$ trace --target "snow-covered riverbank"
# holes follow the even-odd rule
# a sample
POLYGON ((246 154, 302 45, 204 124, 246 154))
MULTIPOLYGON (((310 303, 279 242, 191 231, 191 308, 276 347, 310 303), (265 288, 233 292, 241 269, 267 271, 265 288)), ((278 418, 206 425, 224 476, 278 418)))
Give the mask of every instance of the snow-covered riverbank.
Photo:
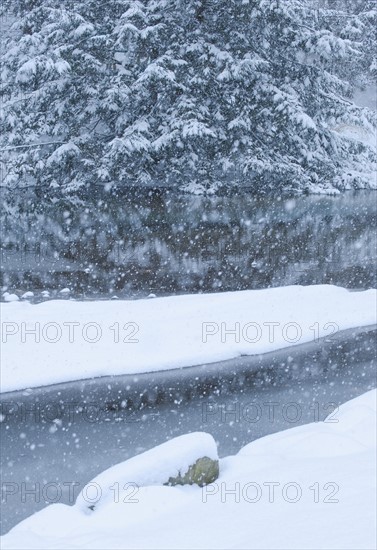
POLYGON ((1 391, 4 392, 99 376, 140 373, 178 368, 220 361, 246 355, 260 354, 315 340, 349 328, 376 324, 376 291, 350 292, 342 288, 329 285, 298 286, 215 294, 189 295, 131 301, 78 302, 71 300, 50 301, 35 305, 24 302, 1 303, 2 352, 1 391))
MULTIPOLYGON (((220 476, 217 481, 203 488, 196 486, 170 487, 158 485, 137 486, 135 492, 121 499, 108 499, 99 509, 89 513, 79 504, 72 506, 54 504, 22 522, 1 540, 1 548, 68 549, 177 548, 320 549, 375 549, 376 531, 376 403, 377 391, 373 390, 341 406, 336 419, 329 417, 328 421, 306 425, 265 437, 245 446, 237 455, 220 460, 220 476)), ((145 458, 141 457, 141 465, 146 469, 146 479, 150 478, 154 463, 145 464, 145 458)), ((122 466, 118 464, 113 471, 123 483, 122 466)), ((124 473, 132 471, 131 462, 124 462, 124 473)), ((97 480, 110 478, 113 483, 113 478, 108 473, 97 480)), ((171 464, 171 453, 166 458, 171 464)), ((116 495, 113 485, 110 493, 116 495)))

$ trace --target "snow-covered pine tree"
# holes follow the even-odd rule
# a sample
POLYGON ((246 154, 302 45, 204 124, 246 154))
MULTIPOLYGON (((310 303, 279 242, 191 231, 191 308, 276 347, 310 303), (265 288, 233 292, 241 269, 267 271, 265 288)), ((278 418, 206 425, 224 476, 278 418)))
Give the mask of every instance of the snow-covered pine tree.
POLYGON ((341 73, 343 77, 349 80, 355 85, 361 87, 367 85, 372 81, 375 85, 377 78, 376 51, 377 31, 377 17, 376 0, 312 0, 314 9, 319 10, 321 26, 328 28, 343 38, 349 39, 357 43, 359 52, 358 56, 348 60, 345 64, 341 73))
POLYGON ((111 137, 106 144, 97 171, 99 179, 104 183, 125 182, 132 185, 152 184, 165 177, 158 174, 159 148, 154 142, 168 120, 170 104, 174 103, 179 87, 175 73, 174 53, 169 47, 169 41, 176 47, 175 40, 179 40, 179 35, 167 36, 167 32, 177 27, 172 21, 181 15, 175 10, 174 2, 165 1, 145 2, 129 0, 123 2, 123 12, 120 18, 115 22, 111 38, 116 66, 116 73, 109 83, 109 93, 122 93, 122 107, 114 116, 111 122, 111 137))
POLYGON ((352 86, 345 76, 344 65, 356 66, 363 57, 356 34, 328 21, 329 6, 313 8, 313 0, 112 0, 104 6, 98 0, 65 2, 63 7, 53 0, 27 2, 16 0, 10 4, 17 14, 16 33, 8 41, 3 58, 3 127, 2 150, 6 149, 8 173, 4 183, 17 185, 26 181, 72 190, 81 185, 172 185, 192 191, 215 190, 220 186, 246 184, 256 189, 318 189, 372 185, 371 172, 375 154, 368 142, 375 126, 375 114, 354 105, 351 100, 352 86))
POLYGON ((3 69, 2 103, 3 153, 8 168, 4 184, 15 185, 22 183, 76 189, 86 181, 85 174, 93 174, 102 152, 107 129, 106 120, 112 116, 115 100, 108 93, 108 84, 114 72, 112 49, 108 47, 108 36, 111 31, 113 17, 104 16, 98 1, 68 1, 63 3, 52 0, 27 2, 12 0, 8 9, 13 8, 16 17, 11 38, 7 43, 2 61, 3 69))

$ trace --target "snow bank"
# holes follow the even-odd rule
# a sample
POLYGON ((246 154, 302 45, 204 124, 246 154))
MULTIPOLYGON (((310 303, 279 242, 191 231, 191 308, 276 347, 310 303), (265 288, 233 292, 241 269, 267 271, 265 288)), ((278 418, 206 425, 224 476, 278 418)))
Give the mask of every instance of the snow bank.
POLYGON ((57 549, 186 548, 305 549, 374 549, 376 537, 376 403, 377 391, 373 390, 341 406, 337 416, 338 422, 321 422, 299 427, 260 439, 246 446, 236 455, 222 459, 220 466, 220 477, 215 483, 203 488, 194 486, 176 487, 160 486, 140 487, 136 495, 137 502, 110 500, 95 513, 87 515, 77 506, 52 505, 23 521, 2 538, 1 545, 2 549, 57 549))
POLYGON ((319 337, 330 336, 339 330, 376 324, 376 291, 351 292, 331 285, 295 286, 260 290, 199 295, 189 295, 130 301, 81 302, 70 300, 49 301, 36 305, 21 301, 1 304, 2 354, 1 388, 3 392, 93 377, 179 368, 230 359, 243 355, 259 354, 311 341, 319 337))
POLYGON ((120 490, 120 499, 135 487, 162 485, 168 482, 169 478, 186 473, 189 469, 198 459, 206 457, 212 460, 218 460, 217 446, 212 436, 201 431, 180 436, 108 469, 100 474, 84 487, 77 499, 76 504, 82 511, 87 511, 89 506, 95 506, 96 513, 103 506, 114 498, 114 488, 118 487, 114 484, 119 484, 120 490), (89 493, 94 489, 93 499, 89 493))

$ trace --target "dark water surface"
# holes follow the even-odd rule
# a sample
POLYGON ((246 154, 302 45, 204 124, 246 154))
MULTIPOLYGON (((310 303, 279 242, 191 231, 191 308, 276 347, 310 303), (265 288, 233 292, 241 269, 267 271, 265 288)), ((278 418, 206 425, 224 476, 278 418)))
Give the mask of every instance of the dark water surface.
POLYGON ((256 197, 249 193, 210 197, 181 195, 171 192, 161 194, 99 193, 95 196, 71 199, 52 198, 26 191, 14 198, 11 193, 3 193, 2 209, 1 284, 20 294, 32 290, 40 300, 42 290, 49 290, 52 298, 61 289, 68 287, 72 296, 95 299, 117 296, 121 298, 143 296, 153 292, 158 295, 262 288, 292 284, 330 283, 350 288, 376 287, 377 281, 375 265, 377 251, 376 221, 377 213, 377 193, 373 191, 346 192, 337 196, 301 196, 293 198, 256 197))

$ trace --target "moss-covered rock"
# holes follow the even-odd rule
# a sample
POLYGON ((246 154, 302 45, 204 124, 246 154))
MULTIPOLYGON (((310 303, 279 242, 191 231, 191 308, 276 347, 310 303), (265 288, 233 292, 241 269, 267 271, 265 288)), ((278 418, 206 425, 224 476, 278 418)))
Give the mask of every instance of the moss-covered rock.
POLYGON ((176 477, 170 477, 166 485, 174 486, 175 485, 191 485, 196 484, 201 487, 214 482, 219 477, 219 461, 211 459, 207 457, 201 457, 194 464, 190 466, 186 473, 182 474, 180 471, 176 477))

